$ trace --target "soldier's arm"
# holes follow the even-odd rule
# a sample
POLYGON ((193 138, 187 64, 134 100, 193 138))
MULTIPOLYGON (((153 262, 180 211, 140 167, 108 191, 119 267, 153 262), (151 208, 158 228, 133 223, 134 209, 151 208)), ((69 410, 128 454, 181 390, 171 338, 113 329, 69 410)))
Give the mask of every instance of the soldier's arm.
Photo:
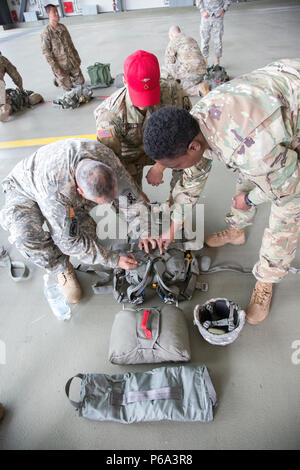
POLYGON ((47 35, 43 33, 42 32, 41 38, 42 52, 52 69, 54 73, 56 73, 60 74, 61 70, 56 60, 54 55, 53 55, 51 42, 47 35))
POLYGON ((203 190, 212 167, 212 160, 202 157, 199 164, 190 168, 185 169, 180 180, 176 184, 172 192, 172 198, 175 204, 174 206, 174 210, 171 217, 174 222, 182 225, 184 218, 182 213, 185 205, 189 205, 194 206, 197 202, 203 190))
POLYGON ((101 244, 96 233, 96 222, 86 213, 84 217, 84 226, 82 226, 80 217, 75 213, 71 213, 70 208, 66 204, 56 200, 54 204, 49 204, 47 211, 47 222, 51 230, 51 235, 55 243, 62 252, 74 257, 86 264, 102 264, 113 268, 116 267, 119 261, 119 253, 105 249, 101 244), (90 218, 90 223, 87 224, 87 218, 90 218), (89 227, 87 232, 87 226, 89 227))
POLYGON ((18 88, 23 89, 23 82, 22 78, 17 69, 8 59, 3 57, 4 60, 5 58, 5 67, 6 71, 13 81, 18 88))
POLYGON ((223 9, 225 12, 227 11, 231 3, 231 0, 224 0, 224 4, 223 9))
POLYGON ((201 13, 204 9, 204 4, 203 0, 197 0, 197 7, 200 9, 201 13))
POLYGON ((299 195, 299 177, 298 156, 297 152, 282 145, 277 145, 270 153, 263 158, 263 162, 260 162, 259 167, 247 169, 242 171, 250 181, 257 185, 249 194, 249 200, 256 205, 266 201, 266 199, 273 201, 277 205, 283 205, 299 195))
POLYGON ((113 155, 110 159, 110 165, 119 182, 119 198, 118 202, 120 211, 127 222, 130 229, 130 226, 140 227, 139 232, 140 238, 147 238, 151 231, 151 225, 152 221, 150 217, 149 207, 135 181, 127 171, 117 156, 113 155))
POLYGON ((115 115, 111 111, 104 109, 100 106, 94 111, 94 115, 96 123, 97 140, 112 150, 118 157, 121 156, 121 141, 115 120, 115 115))
POLYGON ((165 54, 165 65, 167 66, 171 64, 175 64, 176 62, 176 49, 175 49, 173 41, 170 41, 166 49, 165 54))
POLYGON ((75 57, 79 65, 81 62, 81 60, 78 52, 76 48, 75 47, 70 34, 67 28, 64 26, 66 34, 69 44, 73 51, 75 57))

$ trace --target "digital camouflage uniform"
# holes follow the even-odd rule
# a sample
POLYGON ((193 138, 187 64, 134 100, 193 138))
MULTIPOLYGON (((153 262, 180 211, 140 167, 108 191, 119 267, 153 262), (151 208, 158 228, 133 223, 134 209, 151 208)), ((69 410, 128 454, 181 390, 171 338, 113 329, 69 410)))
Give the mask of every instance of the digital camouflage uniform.
POLYGON ((165 53, 165 72, 163 69, 161 74, 166 73, 174 79, 179 79, 182 86, 186 93, 192 96, 199 96, 199 86, 206 71, 206 63, 202 55, 198 44, 196 40, 181 33, 176 35, 170 40, 165 53))
POLYGON ((151 114, 157 110, 165 106, 173 106, 190 110, 192 106, 189 98, 185 94, 181 86, 174 80, 170 80, 160 79, 161 95, 159 104, 147 107, 145 111, 140 110, 132 104, 127 88, 124 87, 118 90, 96 108, 94 112, 98 140, 114 151, 137 184, 141 187, 144 166, 155 163, 145 154, 143 144, 143 134, 146 123, 151 114))
POLYGON ((65 139, 42 147, 29 157, 19 162, 2 183, 5 194, 5 204, 0 214, 0 220, 4 229, 10 232, 9 241, 15 244, 24 257, 29 259, 38 266, 55 273, 61 272, 67 267, 69 256, 74 256, 84 263, 89 264, 101 264, 116 268, 119 258, 119 254, 115 252, 106 250, 100 243, 96 233, 97 224, 89 213, 97 204, 84 198, 78 193, 75 178, 75 171, 78 163, 87 158, 96 160, 106 164, 112 169, 118 181, 119 189, 119 196, 131 197, 132 206, 123 205, 121 209, 129 224, 144 211, 148 214, 146 205, 134 182, 112 151, 100 143, 86 139, 65 139), (44 222, 49 231, 43 229, 44 222))
POLYGON ((74 45, 70 35, 65 25, 59 23, 57 29, 53 28, 49 23, 42 33, 41 36, 42 51, 45 56, 47 61, 51 67, 56 79, 57 83, 66 90, 71 90, 74 82, 75 85, 82 85, 84 82, 84 78, 80 68, 81 61, 78 53, 74 45))
POLYGON ((205 58, 208 58, 209 54, 209 43, 212 31, 214 44, 215 56, 219 59, 222 55, 222 39, 224 31, 224 24, 223 17, 221 17, 222 12, 227 10, 231 2, 230 0, 198 0, 197 5, 200 10, 201 16, 200 32, 201 42, 201 47, 202 53, 205 58), (209 16, 206 19, 202 14, 203 10, 207 12, 209 16))
POLYGON ((5 57, 0 53, 0 110, 4 107, 6 103, 6 99, 5 84, 4 77, 6 73, 9 75, 17 87, 21 89, 23 88, 23 83, 22 78, 15 66, 5 57))
MULTIPOLYGON (((190 113, 199 120, 200 128, 210 147, 203 155, 199 164, 184 171, 183 179, 173 189, 173 199, 180 204, 195 204, 204 186, 211 167, 211 158, 215 155, 231 169, 239 172, 237 192, 249 192, 249 199, 256 205, 269 201, 271 205, 269 227, 265 229, 261 247, 259 260, 253 268, 253 273, 256 278, 265 282, 279 282, 283 276, 287 274, 290 265, 295 255, 300 226, 300 59, 284 59, 233 80, 215 89, 195 105, 190 113)), ((226 219, 227 223, 236 228, 243 228, 252 223, 256 208, 252 207, 249 211, 243 211, 232 208, 226 219)), ((180 211, 175 211, 173 215, 174 220, 180 220, 180 211)))

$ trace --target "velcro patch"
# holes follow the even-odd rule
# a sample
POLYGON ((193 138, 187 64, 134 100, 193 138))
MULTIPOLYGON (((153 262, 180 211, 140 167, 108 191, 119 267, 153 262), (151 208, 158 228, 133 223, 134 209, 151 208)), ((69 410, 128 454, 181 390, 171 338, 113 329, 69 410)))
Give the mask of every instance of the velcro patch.
POLYGON ((105 138, 112 137, 112 134, 111 129, 101 129, 97 131, 97 134, 99 138, 105 138))

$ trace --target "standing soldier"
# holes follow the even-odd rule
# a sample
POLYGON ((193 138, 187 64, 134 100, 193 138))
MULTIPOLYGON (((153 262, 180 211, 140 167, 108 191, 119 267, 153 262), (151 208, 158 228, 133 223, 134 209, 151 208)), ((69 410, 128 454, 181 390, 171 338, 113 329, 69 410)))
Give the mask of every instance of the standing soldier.
MULTIPOLYGON (((139 50, 127 57, 124 64, 124 80, 125 86, 117 91, 97 107, 94 113, 96 124, 98 140, 113 150, 134 180, 141 188, 144 166, 155 164, 145 153, 143 146, 143 133, 147 121, 153 112, 165 106, 174 106, 191 110, 191 103, 179 83, 174 80, 160 79, 159 63, 155 55, 139 50)), ((148 171, 147 180, 150 184, 156 185, 162 183, 162 168, 158 162, 148 171)))
MULTIPOLYGON (((252 271, 257 281, 247 311, 247 321, 252 324, 260 323, 267 317, 271 301, 273 283, 279 283, 287 273, 295 256, 300 230, 300 59, 285 59, 235 79, 215 89, 197 103, 189 114, 174 108, 165 108, 150 116, 144 134, 144 144, 146 153, 166 167, 184 169, 183 177, 173 190, 173 198, 178 204, 173 213, 171 226, 159 241, 160 247, 167 246, 182 223, 182 207, 187 204, 196 204, 211 169, 212 158, 216 157, 225 163, 227 168, 239 171, 236 195, 230 212, 226 218, 228 229, 207 236, 205 241, 208 246, 219 247, 226 244, 243 245, 246 240, 244 227, 251 225, 258 205, 265 202, 271 202, 269 226, 265 229, 258 260, 252 271)), ((220 198, 217 187, 216 201, 220 198)))
POLYGON ((222 39, 224 31, 224 22, 223 20, 225 13, 228 9, 231 2, 230 0, 197 0, 197 5, 201 13, 201 19, 200 32, 202 53, 207 62, 209 54, 209 43, 212 31, 213 35, 215 55, 215 65, 219 65, 222 54, 222 39))
POLYGON ((41 35, 42 51, 51 67, 55 77, 54 84, 63 88, 68 91, 72 89, 74 85, 82 85, 84 82, 84 78, 80 68, 81 60, 77 51, 73 43, 70 35, 67 29, 64 25, 59 23, 59 14, 56 6, 48 3, 45 7, 49 20, 49 24, 44 30, 41 35))
POLYGON ((11 112, 11 105, 8 103, 6 103, 6 95, 4 78, 5 72, 9 75, 17 87, 21 90, 23 90, 23 82, 21 76, 14 65, 5 57, 0 53, 0 113, 1 111, 0 117, 0 121, 5 122, 8 118, 8 117, 11 112))
POLYGON ((203 57, 198 44, 196 40, 183 34, 178 26, 175 25, 170 27, 169 32, 170 41, 165 52, 165 62, 166 76, 179 80, 184 90, 191 96, 204 96, 209 92, 209 88, 206 82, 202 83, 203 77, 206 72, 206 61, 203 57))

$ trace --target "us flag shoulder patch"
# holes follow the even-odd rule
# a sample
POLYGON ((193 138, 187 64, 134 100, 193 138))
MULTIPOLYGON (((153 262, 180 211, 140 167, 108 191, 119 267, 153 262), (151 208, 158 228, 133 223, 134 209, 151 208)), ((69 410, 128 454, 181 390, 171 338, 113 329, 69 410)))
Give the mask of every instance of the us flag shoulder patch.
POLYGON ((97 133, 98 137, 101 138, 112 137, 112 134, 111 129, 100 129, 102 130, 98 130, 97 133))

